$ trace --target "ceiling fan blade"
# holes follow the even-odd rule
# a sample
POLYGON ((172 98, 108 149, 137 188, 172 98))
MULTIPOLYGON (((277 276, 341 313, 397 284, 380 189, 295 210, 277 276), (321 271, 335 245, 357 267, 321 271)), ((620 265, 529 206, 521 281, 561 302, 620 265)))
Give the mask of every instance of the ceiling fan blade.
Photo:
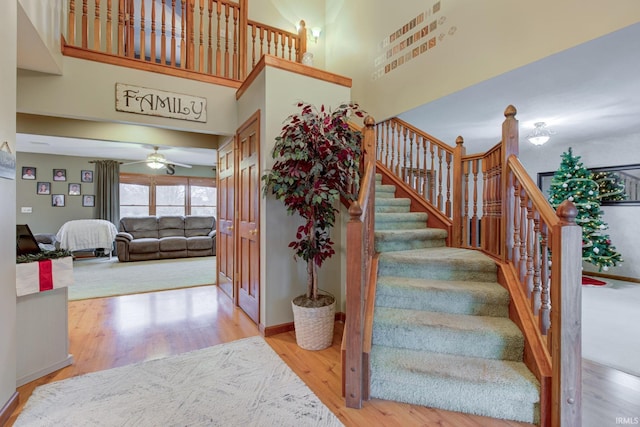
POLYGON ((135 164, 145 163, 148 161, 144 160, 140 160, 142 161, 135 161, 131 162, 121 163, 122 166, 125 166, 135 164))
POLYGON ((188 168, 192 168, 192 166, 190 165, 174 162, 169 160, 165 160, 164 163, 166 164, 170 164, 176 166, 178 166, 188 168))

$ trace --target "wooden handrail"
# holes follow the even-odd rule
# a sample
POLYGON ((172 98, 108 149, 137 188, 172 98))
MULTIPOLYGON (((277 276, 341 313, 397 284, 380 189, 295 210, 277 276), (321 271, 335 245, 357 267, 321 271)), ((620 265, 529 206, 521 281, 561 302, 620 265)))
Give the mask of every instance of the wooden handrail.
POLYGON ((552 227, 556 226, 560 221, 560 219, 556 213, 535 183, 531 180, 525 168, 515 155, 511 155, 507 159, 510 171, 513 173, 515 178, 520 182, 523 189, 531 197, 533 205, 536 207, 542 221, 552 227))
POLYGON ((80 48, 92 53, 91 58, 100 60, 98 53, 132 59, 145 63, 201 73, 236 81, 243 81, 263 54, 267 53, 298 63, 306 51, 306 32, 293 33, 253 21, 248 20, 248 0, 233 1, 225 0, 163 0, 153 1, 150 8, 145 8, 145 2, 138 0, 82 0, 82 12, 78 13, 77 0, 69 0, 66 40, 69 47, 80 48), (259 44, 260 56, 255 57, 255 49, 259 44), (252 60, 248 60, 250 50, 254 48, 252 60))

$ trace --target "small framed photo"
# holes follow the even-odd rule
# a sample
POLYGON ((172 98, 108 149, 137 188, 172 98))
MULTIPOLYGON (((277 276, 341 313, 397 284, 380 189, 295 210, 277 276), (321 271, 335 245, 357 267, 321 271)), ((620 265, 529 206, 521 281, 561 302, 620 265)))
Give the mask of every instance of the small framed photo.
POLYGON ((66 169, 53 169, 53 180, 56 181, 66 181, 66 169))
POLYGON ((37 194, 40 195, 49 195, 50 193, 51 187, 51 183, 49 182, 37 182, 37 194))
POLYGON ((71 197, 71 195, 75 196, 79 196, 81 192, 81 184, 75 183, 70 183, 68 186, 68 193, 71 197))
POLYGON ((85 183, 89 183, 93 182, 93 171, 89 170, 82 170, 81 173, 81 181, 85 183))
POLYGON ((36 178, 36 167, 26 166, 22 168, 22 179, 33 180, 37 179, 36 178))
POLYGON ((57 207, 64 207, 65 205, 65 195, 63 194, 53 194, 52 197, 52 206, 57 207))
POLYGON ((94 207, 95 205, 95 196, 93 195, 83 195, 82 200, 82 206, 85 207, 94 207))

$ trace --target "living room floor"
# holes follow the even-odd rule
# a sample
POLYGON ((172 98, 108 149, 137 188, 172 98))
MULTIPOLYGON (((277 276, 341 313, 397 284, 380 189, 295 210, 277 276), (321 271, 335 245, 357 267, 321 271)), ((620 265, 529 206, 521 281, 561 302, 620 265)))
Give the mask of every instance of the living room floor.
MULTIPOLYGON (((20 405, 9 421, 10 427, 36 386, 87 373, 194 350, 259 334, 257 326, 214 285, 176 290, 69 302, 70 351, 76 360, 74 364, 20 387, 20 405)), ((333 345, 326 350, 313 352, 303 350, 296 345, 294 332, 279 334, 265 339, 290 367, 339 418, 347 426, 383 425, 388 426, 432 425, 443 426, 524 426, 528 424, 479 417, 379 400, 366 401, 361 410, 346 408, 341 393, 340 345, 344 324, 336 322, 333 345)), ((583 366, 583 427, 616 426, 616 417, 640 417, 640 378, 585 360, 583 366)))

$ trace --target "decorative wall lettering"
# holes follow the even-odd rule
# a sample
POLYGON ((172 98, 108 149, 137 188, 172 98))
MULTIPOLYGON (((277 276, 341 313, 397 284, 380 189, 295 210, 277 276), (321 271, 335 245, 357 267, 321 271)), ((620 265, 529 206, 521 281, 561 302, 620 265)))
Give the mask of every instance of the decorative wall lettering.
POLYGON ((200 122, 207 122, 206 102, 206 98, 197 97, 188 95, 124 84, 120 83, 116 83, 116 111, 163 117, 177 119, 200 122))
POLYGON ((434 0, 432 5, 421 12, 383 39, 378 45, 378 55, 374 60, 374 68, 371 77, 374 81, 378 79, 436 47, 437 43, 442 42, 445 37, 454 35, 457 29, 455 26, 449 26, 448 32, 444 24, 448 21, 446 16, 441 16, 442 2, 447 0, 434 0))

